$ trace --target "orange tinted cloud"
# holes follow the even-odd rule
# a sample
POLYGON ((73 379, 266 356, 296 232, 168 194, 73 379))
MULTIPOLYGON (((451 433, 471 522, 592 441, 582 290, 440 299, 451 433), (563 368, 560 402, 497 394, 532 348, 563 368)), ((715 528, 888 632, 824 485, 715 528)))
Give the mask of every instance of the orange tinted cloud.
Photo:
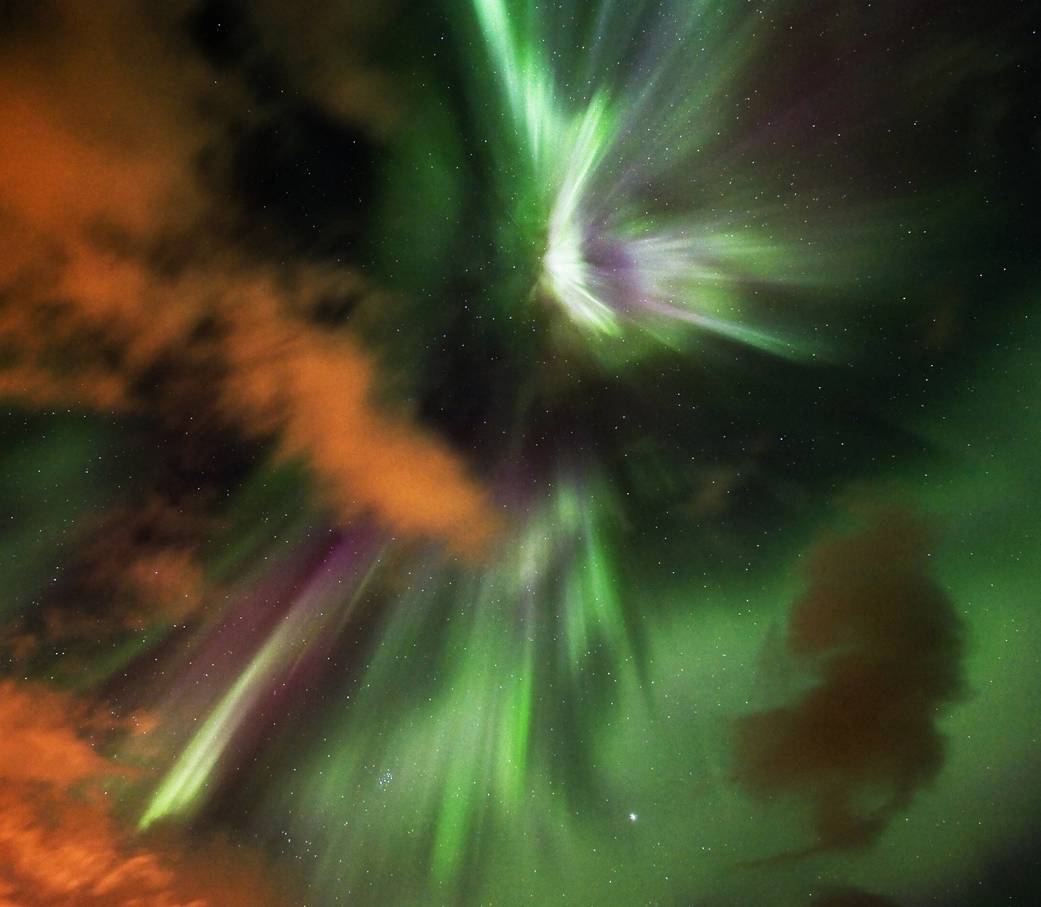
POLYGON ((272 880, 260 857, 223 843, 199 844, 197 849, 159 840, 137 843, 108 816, 101 803, 27 785, 5 784, 0 790, 0 899, 0 903, 25 907, 203 907, 259 907, 291 903, 272 880))
POLYGON ((86 223, 110 218, 121 224, 139 229, 149 228, 155 215, 155 205, 172 187, 172 176, 181 176, 173 160, 132 155, 116 143, 78 132, 60 120, 62 110, 56 109, 49 95, 32 81, 34 71, 27 69, 5 74, 0 84, 0 119, 6 126, 0 133, 0 171, 3 175, 2 200, 8 215, 16 215, 26 227, 57 232, 67 236, 86 223))
MULTIPOLYGON (((19 32, 0 48, 0 240, 4 247, 0 273, 0 393, 41 405, 78 405, 109 409, 126 406, 127 379, 114 362, 119 326, 105 322, 106 312, 96 308, 99 284, 122 288, 109 310, 129 294, 148 290, 147 271, 139 263, 129 264, 101 248, 101 235, 150 239, 162 228, 185 224, 202 211, 202 200, 190 177, 190 162, 204 142, 204 133, 190 112, 201 74, 189 65, 177 66, 137 7, 118 1, 104 4, 53 3, 35 27, 19 32)), ((168 316, 156 309, 151 317, 159 322, 168 316)))
POLYGON ((285 455, 306 457, 316 472, 328 500, 346 517, 361 509, 374 510, 389 526, 402 532, 446 538, 459 550, 472 553, 488 542, 496 524, 488 500, 447 447, 403 420, 383 413, 371 403, 378 378, 373 363, 352 340, 288 321, 278 315, 275 296, 261 283, 230 314, 227 347, 228 376, 222 395, 230 417, 238 418, 246 430, 277 432, 285 455))
POLYGON ((226 905, 274 905, 287 902, 256 855, 218 841, 193 849, 171 838, 133 839, 108 813, 101 785, 128 772, 95 752, 76 730, 81 721, 96 726, 99 719, 67 696, 36 684, 0 683, 0 904, 23 907, 222 907, 226 905))
MULTIPOLYGON (((58 38, 41 32, 10 51, 0 67, 0 115, 9 126, 0 136, 0 237, 6 252, 0 267, 0 394, 40 406, 77 406, 162 414, 192 421, 192 431, 220 433, 232 428, 247 438, 275 440, 278 451, 310 462, 326 502, 344 521, 369 510, 394 532, 443 539, 460 552, 474 552, 493 534, 497 518, 484 494, 452 450, 398 413, 390 413, 373 400, 379 381, 373 362, 353 338, 314 327, 304 319, 298 298, 344 274, 243 265, 243 253, 207 227, 219 204, 193 175, 199 149, 221 144, 195 113, 203 96, 214 102, 212 79, 156 39, 142 8, 119 2, 84 11, 79 4, 62 4, 58 38), (164 270, 153 261, 154 250, 172 235, 200 253, 164 270), (156 376, 171 374, 178 380, 161 383, 156 376)), ((258 10, 259 22, 278 18, 273 9, 258 10)), ((183 551, 162 557, 164 571, 183 551)), ((344 28, 364 27, 348 15, 344 28)))
POLYGON ((791 610, 786 641, 787 653, 815 682, 793 703, 748 715, 736 722, 735 761, 737 779, 755 794, 767 799, 786 794, 808 805, 816 841, 809 850, 865 846, 875 840, 892 817, 909 804, 916 790, 936 777, 944 760, 944 741, 936 722, 940 713, 961 695, 963 644, 961 622, 946 594, 929 575, 928 538, 920 522, 896 510, 879 515, 869 527, 855 534, 822 541, 809 555, 809 588, 791 610))
POLYGON ((65 696, 39 685, 2 681, 0 685, 0 778, 7 782, 44 782, 65 787, 102 775, 114 768, 77 735, 74 728, 88 716, 87 710, 77 706, 65 696))
MULTIPOLYGON (((497 521, 487 497, 448 447, 403 417, 386 412, 372 401, 379 380, 373 361, 352 338, 314 328, 288 312, 288 293, 274 277, 260 273, 197 271, 176 280, 157 281, 139 265, 85 250, 64 269, 57 283, 60 303, 49 302, 43 292, 19 296, 21 307, 0 309, 0 336, 20 353, 19 367, 9 372, 0 387, 36 402, 58 402, 138 409, 155 402, 141 400, 137 391, 157 361, 172 362, 208 382, 210 404, 221 425, 234 425, 246 438, 275 438, 283 455, 304 458, 312 467, 325 500, 345 521, 370 510, 395 532, 445 539, 460 552, 476 553, 494 533, 497 521), (199 339, 195 329, 207 318, 216 326, 214 337, 199 339), (112 366, 106 348, 118 357, 118 368, 112 366), (88 339, 92 342, 84 353, 75 348, 88 339)), ((192 410, 193 431, 206 431, 205 414, 192 410)))

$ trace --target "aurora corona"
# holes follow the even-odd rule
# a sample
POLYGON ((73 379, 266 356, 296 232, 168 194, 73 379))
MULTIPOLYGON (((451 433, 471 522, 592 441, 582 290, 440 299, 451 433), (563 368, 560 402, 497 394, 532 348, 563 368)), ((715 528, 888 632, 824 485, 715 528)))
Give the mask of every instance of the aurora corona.
MULTIPOLYGON (((749 277, 749 263, 768 251, 743 228, 699 222, 696 212, 669 211, 648 193, 650 183, 696 168, 703 133, 711 122, 712 88, 678 99, 669 97, 664 85, 699 85, 706 79, 695 55, 688 54, 695 36, 714 26, 719 12, 703 4, 664 3, 641 33, 619 31, 620 20, 633 20, 633 11, 603 1, 595 18, 595 33, 579 40, 586 53, 575 68, 587 73, 580 81, 547 53, 548 33, 561 15, 554 6, 530 3, 523 13, 513 15, 506 0, 473 0, 485 47, 501 88, 509 126, 498 134, 513 137, 513 147, 502 152, 523 162, 509 172, 534 186, 534 211, 518 211, 516 222, 540 224, 546 238, 539 286, 582 331, 617 338, 636 328, 668 338, 667 323, 686 324, 779 354, 799 355, 793 340, 742 323, 739 283, 749 277)), ((794 250, 775 249, 771 254, 795 256, 794 250)))
POLYGON ((331 907, 726 904, 742 907, 1036 903, 1039 742, 1031 704, 1041 697, 1038 534, 1039 218, 1036 33, 992 4, 815 0, 319 0, 302 11, 279 0, 7 4, 0 28, 0 668, 0 901, 4 907, 331 907))

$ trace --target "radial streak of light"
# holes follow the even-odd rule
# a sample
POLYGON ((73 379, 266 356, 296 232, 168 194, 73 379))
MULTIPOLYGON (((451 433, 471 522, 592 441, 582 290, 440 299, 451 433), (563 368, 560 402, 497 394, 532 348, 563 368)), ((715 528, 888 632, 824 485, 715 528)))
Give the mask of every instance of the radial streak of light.
POLYGON ((139 828, 144 829, 163 817, 192 809, 210 783, 215 769, 238 731, 260 701, 279 678, 289 676, 306 657, 313 656, 314 647, 333 638, 348 619, 378 563, 378 555, 366 551, 359 559, 356 539, 349 534, 324 561, 318 574, 302 592, 284 618, 256 653, 195 734, 157 788, 139 821, 139 828), (346 604, 340 604, 345 593, 351 595, 346 604))

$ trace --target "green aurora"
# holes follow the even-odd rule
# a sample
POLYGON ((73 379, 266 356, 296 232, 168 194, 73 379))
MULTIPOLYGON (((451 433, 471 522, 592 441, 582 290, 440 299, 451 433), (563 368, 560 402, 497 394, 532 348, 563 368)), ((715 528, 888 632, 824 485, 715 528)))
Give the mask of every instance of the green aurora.
MULTIPOLYGON (((116 716, 154 715, 155 730, 90 741, 134 773, 105 786, 113 815, 135 835, 225 836, 264 855, 300 905, 550 904, 779 905, 1030 903, 1041 889, 1034 842, 1041 824, 1036 707, 1041 694, 1040 537, 1041 339, 1036 238, 1041 155, 1019 18, 983 26, 958 3, 934 20, 920 4, 877 14, 842 4, 449 0, 347 20, 372 59, 341 83, 355 106, 322 107, 317 62, 300 63, 272 5, 194 4, 175 32, 208 65, 292 138, 289 167, 271 133, 243 115, 191 163, 207 193, 233 198, 237 218, 189 226, 163 220, 151 247, 95 226, 91 238, 180 289, 226 247, 233 261, 201 298, 219 297, 247 269, 283 274, 279 292, 311 267, 351 287, 326 310, 305 310, 288 289, 278 316, 294 324, 281 350, 348 337, 372 357, 371 404, 441 444, 495 511, 499 534, 477 556, 372 506, 338 512, 318 442, 280 442, 292 420, 247 433, 221 394, 236 381, 235 318, 208 300, 189 340, 169 343, 129 386, 143 404, 122 410, 38 401, 5 385, 0 481, 5 676, 61 689, 116 716), (950 649, 919 648, 923 688, 901 691, 928 741, 854 695, 840 718, 797 742, 828 767, 823 777, 757 791, 734 740, 749 715, 795 715, 826 683, 828 658, 886 667, 885 633, 917 628, 913 612, 882 629, 867 615, 867 643, 821 623, 841 641, 804 660, 793 642, 801 607, 816 594, 843 613, 843 563, 821 581, 814 565, 835 539, 862 540, 898 512, 925 527, 907 606, 951 630, 950 649), (170 613, 124 577, 157 555, 191 553, 194 604, 170 613), (316 173, 334 186, 342 164, 317 151, 334 140, 372 156, 344 161, 349 187, 312 192, 316 173), (852 827, 829 831, 812 810, 849 794, 852 827), (330 253, 298 221, 297 196, 312 205, 302 219, 351 237, 330 253), (877 731, 893 748, 873 761, 847 744, 877 731), (382 90, 408 112, 389 129, 377 124, 382 90), (272 101, 278 81, 313 90, 307 101, 272 101), (951 680, 947 693, 929 687, 933 664, 951 680), (903 791, 900 758, 920 771, 903 791), (126 559, 110 576, 106 550, 126 559)), ((5 370, 32 344, 2 321, 5 370)), ((14 280, 0 286, 3 310, 36 304, 14 280)), ((382 468, 410 490, 418 467, 388 458, 382 468)), ((891 562, 878 562, 878 588, 907 579, 891 562)), ((53 353, 74 381, 81 353, 53 353)), ((353 483, 381 483, 348 458, 353 483)), ((362 451, 390 442, 346 434, 362 451)))

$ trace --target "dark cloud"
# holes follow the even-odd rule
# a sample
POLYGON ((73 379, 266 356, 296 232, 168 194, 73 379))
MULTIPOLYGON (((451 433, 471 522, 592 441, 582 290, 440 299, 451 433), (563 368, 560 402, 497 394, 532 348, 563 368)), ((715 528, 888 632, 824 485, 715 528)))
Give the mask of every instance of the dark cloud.
POLYGON ((790 704, 753 713, 737 720, 735 740, 736 779, 752 793, 767 800, 787 796, 808 806, 815 840, 806 851, 867 846, 876 840, 892 817, 909 804, 916 791, 935 778, 943 763, 945 744, 936 720, 964 692, 962 624, 947 595, 929 575, 929 537, 919 520, 896 508, 876 515, 866 529, 820 542, 808 556, 808 589, 792 608, 784 644, 793 664, 812 678, 812 685, 790 704))
POLYGON ((240 13, 256 39, 250 51, 256 59, 266 59, 283 71, 310 103, 337 120, 360 123, 370 132, 384 134, 398 122, 402 114, 395 85, 373 60, 372 49, 381 30, 402 5, 396 0, 374 3, 321 0, 309 4, 306 15, 276 0, 258 0, 243 6, 240 13))

